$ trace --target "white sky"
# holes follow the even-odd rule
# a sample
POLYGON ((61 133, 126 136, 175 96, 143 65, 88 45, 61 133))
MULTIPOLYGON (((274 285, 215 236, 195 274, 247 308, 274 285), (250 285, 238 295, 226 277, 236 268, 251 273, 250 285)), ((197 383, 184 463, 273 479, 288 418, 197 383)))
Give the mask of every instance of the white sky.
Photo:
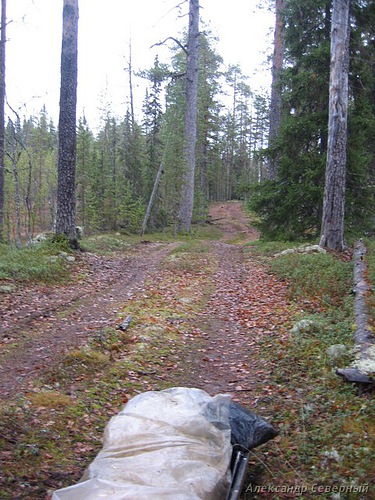
MULTIPOLYGON (((124 69, 127 65, 130 37, 132 41, 132 61, 134 70, 151 68, 156 54, 162 62, 169 62, 169 50, 161 47, 149 48, 154 44, 170 36, 176 37, 187 24, 187 17, 178 18, 179 13, 174 7, 182 0, 90 0, 79 0, 79 31, 78 116, 85 114, 91 127, 96 127, 99 118, 100 96, 107 92, 106 100, 112 103, 112 112, 117 116, 124 116, 128 101, 128 76, 124 69)), ((6 67, 7 97, 9 104, 23 116, 38 114, 44 103, 48 113, 57 125, 59 96, 62 14, 63 0, 12 0, 7 2, 7 18, 10 23, 7 28, 6 67)), ((224 59, 225 64, 240 64, 243 74, 250 76, 249 83, 253 90, 267 89, 270 83, 270 71, 265 63, 267 55, 271 52, 272 37, 270 33, 274 24, 274 18, 266 9, 258 10, 256 0, 200 0, 202 19, 220 39, 216 49, 224 59)), ((136 108, 141 109, 144 94, 140 80, 134 79, 136 108)), ((182 13, 187 13, 187 4, 182 7, 182 13)))

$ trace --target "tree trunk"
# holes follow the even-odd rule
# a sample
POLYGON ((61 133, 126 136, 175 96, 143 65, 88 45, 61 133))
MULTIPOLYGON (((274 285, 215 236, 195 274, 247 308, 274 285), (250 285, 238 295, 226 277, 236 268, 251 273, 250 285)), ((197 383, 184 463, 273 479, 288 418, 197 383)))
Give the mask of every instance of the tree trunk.
POLYGON ((350 0, 333 0, 331 35, 331 55, 329 103, 328 144, 322 224, 320 245, 335 250, 341 251, 345 248, 344 236, 345 188, 347 149, 347 129, 348 95, 349 47, 349 36, 350 32, 349 17, 349 10, 350 0))
POLYGON ((132 72, 133 72, 132 65, 132 47, 131 40, 130 38, 129 45, 129 55, 128 72, 129 84, 130 106, 131 118, 132 132, 134 133, 135 116, 134 111, 134 102, 133 93, 132 72))
POLYGON ((198 48, 199 26, 199 0, 190 0, 189 7, 189 22, 187 67, 186 76, 186 100, 185 123, 185 135, 184 152, 186 169, 183 175, 179 216, 180 229, 190 232, 194 201, 195 152, 196 141, 197 137, 197 126, 196 122, 197 110, 198 68, 198 48))
POLYGON ((1 25, 0 48, 0 242, 3 238, 4 214, 4 173, 5 169, 4 165, 5 151, 5 121, 4 117, 5 113, 5 57, 6 49, 5 51, 6 37, 6 0, 1 0, 1 25))
POLYGON ((145 232, 149 218, 151 211, 153 203, 157 190, 164 167, 163 162, 161 162, 156 177, 151 195, 149 201, 147 209, 142 226, 141 233, 140 231, 140 236, 143 236, 145 232))
POLYGON ((339 369, 335 372, 350 382, 375 385, 375 337, 373 332, 369 323, 369 319, 367 299, 369 295, 369 286, 367 280, 368 267, 366 260, 366 247, 361 239, 354 245, 354 270, 353 281, 354 286, 353 291, 355 295, 354 304, 355 319, 357 327, 354 333, 355 358, 350 367, 342 369, 339 369))
POLYGON ((205 213, 208 199, 207 186, 207 176, 208 154, 208 117, 209 111, 207 107, 204 114, 204 124, 202 144, 202 160, 200 181, 201 185, 201 194, 202 198, 201 205, 201 212, 203 216, 205 213))
POLYGON ((73 247, 78 247, 76 232, 76 208, 75 185, 76 155, 76 112, 77 90, 77 62, 78 22, 78 0, 64 0, 63 15, 63 23, 61 65, 60 107, 59 122, 58 176, 57 200, 56 234, 65 234, 73 247))
MULTIPOLYGON (((284 7, 284 0, 276 0, 276 15, 274 39, 274 50, 272 68, 272 82, 271 89, 270 112, 269 137, 269 145, 272 147, 279 134, 281 118, 282 98, 281 75, 283 64, 284 42, 284 31, 282 15, 282 10, 284 7)), ((273 155, 269 157, 268 166, 268 175, 269 179, 275 179, 277 173, 279 160, 277 155, 273 155)))
POLYGON ((20 184, 18 164, 19 156, 16 152, 13 157, 12 165, 14 180, 15 213, 16 217, 16 246, 19 250, 22 246, 21 227, 21 205, 20 184))

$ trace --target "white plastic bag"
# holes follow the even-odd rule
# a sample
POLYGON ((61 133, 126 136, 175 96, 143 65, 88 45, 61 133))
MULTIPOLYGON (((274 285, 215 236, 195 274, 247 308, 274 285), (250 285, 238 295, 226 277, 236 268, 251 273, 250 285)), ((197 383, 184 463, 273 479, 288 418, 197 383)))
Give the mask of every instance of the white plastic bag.
POLYGON ((225 395, 210 396, 202 390, 191 388, 173 388, 162 391, 152 391, 141 394, 129 401, 118 415, 112 418, 105 429, 103 448, 87 469, 80 482, 75 485, 55 491, 52 500, 92 500, 109 498, 113 500, 133 499, 214 500, 225 498, 230 483, 231 433, 229 422, 229 396, 225 395))

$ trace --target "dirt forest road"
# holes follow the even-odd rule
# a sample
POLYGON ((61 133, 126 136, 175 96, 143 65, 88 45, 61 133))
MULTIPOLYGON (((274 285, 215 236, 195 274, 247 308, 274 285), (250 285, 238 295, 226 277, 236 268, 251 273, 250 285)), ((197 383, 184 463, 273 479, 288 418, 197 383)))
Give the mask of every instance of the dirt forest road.
POLYGON ((287 315, 286 285, 269 274, 265 266, 247 250, 247 243, 260 237, 249 225, 240 203, 231 202, 212 206, 209 222, 221 231, 221 239, 166 243, 144 242, 129 246, 129 250, 108 257, 84 253, 78 255, 72 283, 47 287, 35 286, 17 286, 13 292, 1 295, 0 350, 0 407, 8 407, 13 428, 6 423, 3 430, 5 447, 0 455, 5 465, 5 475, 0 477, 0 491, 10 492, 13 499, 50 499, 50 491, 76 482, 99 449, 103 426, 128 398, 140 392, 176 386, 197 387, 211 394, 228 393, 235 400, 267 418, 267 399, 273 390, 267 378, 274 368, 263 356, 265 351, 281 338, 287 315), (92 340, 102 338, 106 343, 96 348, 98 364, 92 369, 85 358, 77 358, 74 367, 66 364, 67 353, 92 347, 92 340), (121 313, 134 315, 134 322, 121 339, 117 329, 121 313), (27 455, 37 448, 38 460, 31 462, 27 455), (14 411, 23 419, 22 425, 11 419, 14 411), (84 408, 82 416, 74 416, 78 405, 84 408), (56 436, 57 452, 52 452, 54 445, 49 435, 56 436), (61 406, 57 409, 54 397, 61 406))
POLYGON ((369 486, 373 484, 371 394, 356 395, 340 380, 327 362, 326 348, 332 340, 332 324, 295 335, 298 319, 320 314, 322 305, 313 297, 293 298, 291 283, 270 272, 272 258, 251 243, 260 235, 251 227, 240 202, 214 204, 207 225, 193 235, 170 242, 121 239, 114 246, 121 249, 108 254, 76 253, 70 282, 48 286, 13 283, 0 298, 0 498, 16 500, 50 500, 54 490, 77 483, 102 446, 103 430, 112 416, 117 414, 129 399, 140 393, 182 386, 200 388, 212 395, 224 393, 253 412, 268 419, 280 433, 277 437, 251 451, 241 500, 299 498, 302 486, 304 499, 331 499, 337 485, 363 485, 364 495, 342 496, 347 500, 369 500, 375 498, 369 486), (118 327, 129 314, 133 319, 125 332, 118 327), (329 493, 316 494, 319 486, 329 493))
POLYGON ((5 399, 27 390, 28 383, 56 362, 68 349, 77 348, 87 343, 87 338, 107 326, 114 324, 117 310, 123 303, 125 299, 131 297, 142 284, 148 273, 155 272, 159 263, 176 246, 174 243, 166 245, 149 243, 145 244, 140 243, 137 248, 132 250, 129 255, 112 258, 98 256, 91 254, 81 254, 78 263, 80 278, 72 284, 62 286, 28 287, 21 287, 14 293, 6 295, 1 305, 0 342, 0 398, 5 399))
MULTIPOLYGON (((52 365, 70 348, 77 348, 87 343, 87 338, 106 327, 114 324, 117 312, 127 298, 131 298, 143 284, 146 277, 156 272, 161 262, 178 244, 140 243, 137 247, 132 249, 128 255, 110 258, 88 254, 80 254, 76 275, 80 277, 73 284, 61 286, 18 286, 15 292, 1 296, 0 341, 0 399, 7 399, 28 390, 28 383, 52 365)), ((240 238, 241 243, 258 238, 258 232, 248 225, 240 203, 226 203, 212 206, 210 217, 223 233, 222 242, 240 238)), ((219 243, 213 250, 219 255, 221 271, 231 276, 233 267, 237 267, 241 259, 241 246, 219 243)), ((219 280, 227 281, 222 275, 219 280)), ((237 271, 240 275, 242 270, 238 267, 237 271)))

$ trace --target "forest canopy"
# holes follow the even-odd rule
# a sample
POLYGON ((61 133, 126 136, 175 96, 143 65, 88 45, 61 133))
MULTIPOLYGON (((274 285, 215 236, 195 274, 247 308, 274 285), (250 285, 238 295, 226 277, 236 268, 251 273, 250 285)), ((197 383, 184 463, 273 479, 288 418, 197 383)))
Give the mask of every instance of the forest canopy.
MULTIPOLYGON (((193 223, 205 221, 209 202, 242 199, 259 215, 263 235, 281 239, 299 238, 316 239, 319 235, 323 204, 324 178, 327 152, 331 22, 332 2, 325 0, 284 0, 282 4, 283 56, 279 88, 281 92, 280 123, 277 136, 269 143, 270 111, 270 94, 253 93, 251 81, 237 64, 226 64, 217 49, 215 38, 204 25, 200 27, 199 44, 193 223), (277 159, 277 174, 270 179, 268 165, 277 159)), ((119 117, 112 112, 110 102, 101 102, 100 127, 93 132, 84 116, 78 116, 76 163, 76 223, 88 233, 99 231, 118 231, 139 232, 160 166, 162 172, 146 230, 163 230, 167 227, 178 227, 181 184, 184 175, 183 144, 187 58, 185 49, 188 31, 180 34, 179 43, 170 43, 170 62, 162 64, 156 56, 152 66, 138 73, 147 84, 140 118, 134 114, 134 104, 131 100, 125 116, 119 117)), ((58 137, 57 127, 44 106, 36 116, 23 117, 8 108, 5 136, 4 236, 7 241, 28 242, 40 231, 49 231, 54 227, 56 215, 58 137)), ((352 0, 350 14, 350 57, 345 229, 349 232, 373 232, 375 212, 374 187, 375 163, 373 142, 375 123, 375 51, 375 7, 371 1, 352 0)), ((129 64, 129 86, 134 71, 129 64)))

